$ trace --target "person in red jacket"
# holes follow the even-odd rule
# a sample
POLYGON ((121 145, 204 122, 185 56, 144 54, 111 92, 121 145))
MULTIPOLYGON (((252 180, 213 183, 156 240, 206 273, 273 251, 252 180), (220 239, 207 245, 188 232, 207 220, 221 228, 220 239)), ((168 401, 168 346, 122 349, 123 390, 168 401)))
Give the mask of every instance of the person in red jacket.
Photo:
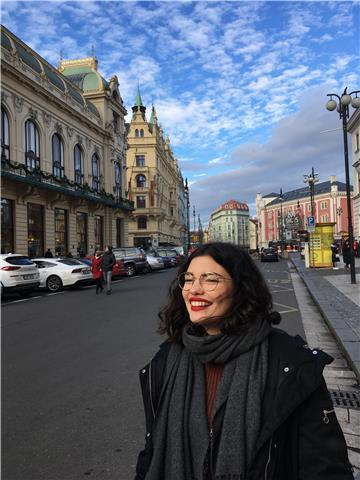
POLYGON ((95 255, 92 260, 92 266, 91 270, 92 270, 93 277, 96 281, 96 294, 101 293, 103 290, 102 282, 103 274, 102 268, 103 258, 100 251, 96 249, 95 255))

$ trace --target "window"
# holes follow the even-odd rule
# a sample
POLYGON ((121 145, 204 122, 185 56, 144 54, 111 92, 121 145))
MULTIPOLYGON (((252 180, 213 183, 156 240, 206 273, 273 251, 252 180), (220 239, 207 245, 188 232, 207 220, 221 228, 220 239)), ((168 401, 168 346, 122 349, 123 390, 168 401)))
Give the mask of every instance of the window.
POLYGON ((55 177, 62 178, 64 175, 64 166, 63 162, 64 162, 63 156, 64 158, 63 149, 63 143, 59 135, 55 133, 52 138, 52 154, 53 170, 53 174, 55 177))
POLYGON ((12 200, 1 198, 1 253, 14 253, 14 212, 13 207, 14 203, 12 200))
POLYGON ((83 152, 80 146, 77 143, 74 148, 74 178, 75 182, 81 185, 82 185, 84 181, 83 168, 83 152))
POLYGON ((76 223, 77 245, 77 250, 80 256, 85 256, 87 252, 87 213, 77 212, 76 217, 76 223))
POLYGON ((92 157, 92 187, 98 192, 100 189, 100 170, 99 159, 96 153, 94 153, 92 157))
POLYGON ((115 163, 114 169, 115 185, 113 189, 114 194, 117 199, 119 199, 121 196, 121 174, 120 165, 117 163, 115 163))
POLYGON ((44 254, 44 233, 43 210, 43 206, 36 204, 28 203, 27 207, 28 219, 28 255, 30 258, 39 257, 44 254))
POLYGON ((321 202, 320 207, 322 209, 326 209, 327 207, 327 202, 325 201, 323 202, 321 202))
POLYGON ((136 207, 139 208, 146 208, 146 197, 144 196, 136 196, 136 207))
POLYGON ((137 221, 138 229, 146 229, 147 227, 147 221, 146 217, 139 217, 137 221))
POLYGON ((101 216, 96 216, 95 214, 94 219, 94 224, 95 244, 95 249, 99 249, 102 250, 103 248, 103 217, 101 216))
POLYGON ((327 215, 322 215, 321 218, 321 222, 327 222, 327 215))
POLYGON ((137 155, 135 156, 136 162, 136 167, 144 167, 145 165, 145 155, 137 155))
POLYGON ((140 129, 140 137, 142 137, 143 139, 144 135, 144 130, 142 129, 140 129))
MULTIPOLYGON (((119 116, 114 110, 113 113, 113 124, 114 132, 117 133, 119 132, 119 116)), ((114 93, 116 93, 115 91, 114 93)))
POLYGON ((32 120, 27 120, 25 123, 25 163, 27 167, 31 169, 40 168, 40 160, 39 135, 38 130, 35 124, 32 120))
POLYGON ((67 211, 65 210, 56 208, 54 213, 55 217, 55 255, 66 255, 68 252, 68 241, 67 243, 68 236, 68 232, 67 211))
POLYGON ((135 137, 139 137, 139 131, 137 128, 135 131, 135 137))
POLYGON ((10 159, 10 142, 9 125, 9 121, 8 116, 3 106, 1 108, 1 156, 2 160, 4 158, 8 160, 10 159))
POLYGON ((172 207, 170 207, 170 216, 172 216, 173 218, 174 214, 174 208, 172 207))
POLYGON ((308 204, 307 207, 308 212, 311 212, 311 204, 308 204))
POLYGON ((356 135, 356 148, 355 153, 359 152, 360 148, 359 132, 357 132, 356 135))
POLYGON ((140 174, 136 176, 136 186, 142 188, 146 186, 146 178, 145 176, 140 174))

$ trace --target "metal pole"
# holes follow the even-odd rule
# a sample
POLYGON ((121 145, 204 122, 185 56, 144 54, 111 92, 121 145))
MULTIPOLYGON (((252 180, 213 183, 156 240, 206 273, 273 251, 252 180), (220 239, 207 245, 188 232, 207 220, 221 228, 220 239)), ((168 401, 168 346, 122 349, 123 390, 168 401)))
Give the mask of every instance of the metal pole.
POLYGON ((343 130, 344 151, 345 165, 346 189, 347 202, 348 216, 348 230, 350 246, 350 266, 351 284, 356 284, 355 262, 354 255, 353 245, 354 241, 353 236, 352 215, 351 208, 350 183, 349 178, 349 167, 348 152, 347 129, 347 115, 346 106, 339 107, 342 108, 343 130))

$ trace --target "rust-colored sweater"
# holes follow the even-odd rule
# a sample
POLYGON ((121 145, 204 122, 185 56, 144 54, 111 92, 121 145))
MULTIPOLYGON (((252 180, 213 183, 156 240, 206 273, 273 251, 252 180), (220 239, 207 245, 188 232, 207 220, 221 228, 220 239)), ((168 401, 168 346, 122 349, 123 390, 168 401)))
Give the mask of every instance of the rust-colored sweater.
POLYGON ((207 404, 207 410, 208 422, 210 429, 212 425, 213 412, 215 400, 217 389, 221 379, 223 372, 224 368, 224 364, 220 364, 206 363, 205 366, 206 386, 207 404))

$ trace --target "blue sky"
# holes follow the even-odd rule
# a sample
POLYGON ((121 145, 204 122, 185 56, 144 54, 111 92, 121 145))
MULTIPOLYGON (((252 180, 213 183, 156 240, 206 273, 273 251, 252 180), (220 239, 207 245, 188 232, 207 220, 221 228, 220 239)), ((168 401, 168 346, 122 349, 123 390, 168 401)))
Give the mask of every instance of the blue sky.
POLYGON ((253 215, 256 194, 303 187, 303 174, 309 173, 313 165, 322 182, 334 173, 340 181, 344 179, 344 166, 341 130, 325 131, 340 128, 341 124, 337 114, 326 110, 327 93, 341 93, 346 85, 351 90, 360 90, 359 73, 360 4, 356 2, 279 2, 265 1, 155 2, 111 1, 92 2, 40 1, 22 2, 2 1, 2 23, 51 63, 57 65, 61 51, 65 59, 90 56, 94 45, 101 73, 107 78, 114 74, 118 74, 122 96, 129 113, 134 102, 136 87, 139 80, 143 100, 150 112, 152 99, 157 110, 159 121, 168 135, 184 176, 190 180, 191 198, 205 225, 211 211, 230 198, 247 202, 253 215))

